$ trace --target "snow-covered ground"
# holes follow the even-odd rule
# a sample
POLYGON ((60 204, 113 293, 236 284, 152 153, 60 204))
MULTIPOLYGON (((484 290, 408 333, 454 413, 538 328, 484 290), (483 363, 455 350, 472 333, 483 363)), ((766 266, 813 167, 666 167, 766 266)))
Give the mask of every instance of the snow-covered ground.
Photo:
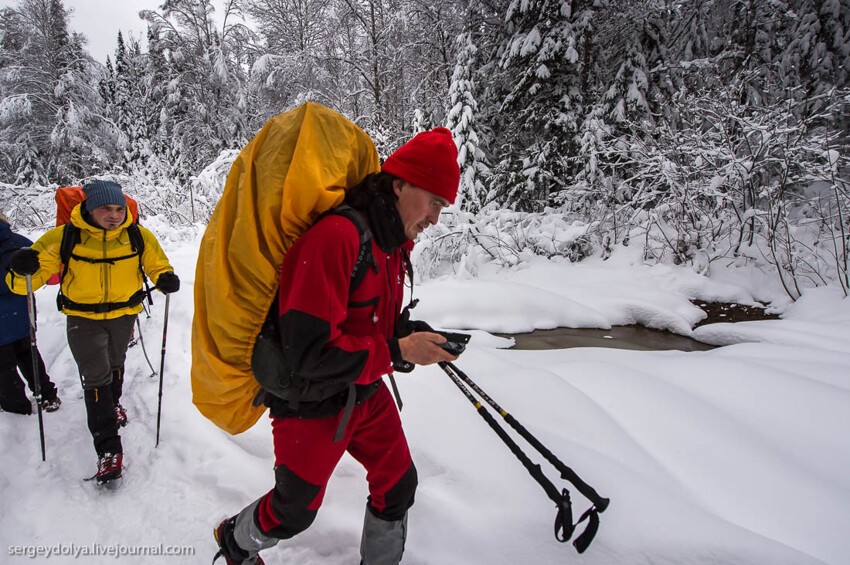
MULTIPOLYGON (((834 289, 811 290, 798 303, 788 304, 770 279, 753 271, 715 271, 710 280, 683 268, 641 265, 623 249, 606 262, 593 259, 577 264, 532 258, 509 272, 481 264, 478 278, 437 279, 416 285, 417 316, 443 328, 472 329, 473 339, 457 365, 610 502, 594 544, 583 556, 553 538, 554 504, 438 367, 424 367, 397 378, 405 405, 401 414, 419 472, 420 486, 411 515, 405 565, 639 564, 763 564, 850 563, 850 302, 834 289), (590 348, 530 352, 508 350, 509 341, 487 332, 517 332, 561 326, 606 328, 634 322, 687 335, 703 314, 688 301, 692 298, 745 302, 774 301, 782 312, 782 320, 702 326, 693 335, 724 347, 707 352, 646 352, 590 348)), ((39 346, 64 403, 58 412, 45 415, 47 462, 41 462, 36 418, 0 413, 0 563, 209 563, 215 550, 212 527, 273 486, 271 427, 265 418, 245 434, 230 436, 206 420, 192 405, 189 378, 193 280, 199 234, 171 227, 154 218, 145 222, 159 235, 184 285, 170 303, 160 446, 155 448, 158 378, 152 378, 140 345, 129 349, 124 399, 131 423, 123 430, 126 471, 122 489, 110 493, 81 480, 96 470, 76 368, 65 341, 64 318, 54 306, 55 289, 39 290, 39 346), (83 562, 66 555, 46 557, 46 551, 88 553, 83 562), (125 554, 170 550, 181 556, 134 556, 125 554)), ((366 493, 365 474, 353 459, 345 458, 337 469, 316 522, 308 532, 263 554, 268 564, 337 565, 356 563, 366 493)), ((159 369, 164 299, 141 324, 148 356, 159 369)), ((572 488, 576 516, 587 502, 572 488)), ((535 462, 543 459, 521 444, 535 462)), ((567 485, 548 472, 559 488, 567 485)))

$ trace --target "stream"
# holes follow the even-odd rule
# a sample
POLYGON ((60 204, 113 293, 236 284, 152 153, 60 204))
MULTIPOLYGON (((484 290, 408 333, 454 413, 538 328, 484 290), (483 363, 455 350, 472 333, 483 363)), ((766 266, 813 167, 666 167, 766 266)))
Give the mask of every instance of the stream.
POLYGON ((514 334, 495 334, 502 337, 513 338, 515 343, 512 349, 529 350, 562 349, 576 347, 605 347, 631 350, 654 351, 662 350, 703 351, 714 349, 713 346, 668 331, 656 330, 636 325, 614 326, 610 330, 579 328, 559 328, 548 330, 536 330, 530 333, 514 334))

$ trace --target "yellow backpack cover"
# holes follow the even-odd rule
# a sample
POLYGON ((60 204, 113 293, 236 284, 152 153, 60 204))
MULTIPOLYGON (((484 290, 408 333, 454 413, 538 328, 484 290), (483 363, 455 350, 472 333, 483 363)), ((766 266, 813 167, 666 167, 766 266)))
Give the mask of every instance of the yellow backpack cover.
POLYGON ((340 204, 345 191, 380 169, 378 154, 369 136, 344 116, 317 103, 309 102, 269 120, 239 154, 230 169, 223 192, 201 241, 195 279, 191 374, 193 402, 203 415, 231 434, 241 433, 257 422, 266 407, 251 404, 260 388, 251 371, 251 359, 254 345, 278 288, 280 268, 286 251, 320 214, 340 204))

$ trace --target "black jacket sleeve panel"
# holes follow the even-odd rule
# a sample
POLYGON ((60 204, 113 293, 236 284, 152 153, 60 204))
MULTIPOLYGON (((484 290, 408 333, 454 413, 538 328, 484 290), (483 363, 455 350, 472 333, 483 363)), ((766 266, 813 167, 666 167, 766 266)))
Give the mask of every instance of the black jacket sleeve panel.
POLYGON ((328 322, 300 311, 291 309, 280 317, 280 330, 287 371, 300 374, 301 378, 317 381, 330 380, 347 380, 353 382, 362 372, 368 360, 368 350, 346 351, 329 345, 330 328, 328 322))

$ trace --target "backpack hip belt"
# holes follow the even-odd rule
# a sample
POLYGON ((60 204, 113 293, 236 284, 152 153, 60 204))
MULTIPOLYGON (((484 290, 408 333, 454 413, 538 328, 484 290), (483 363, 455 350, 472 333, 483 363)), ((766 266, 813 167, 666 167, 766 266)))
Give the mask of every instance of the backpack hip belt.
POLYGON ((136 306, 142 303, 146 297, 149 297, 150 290, 140 289, 126 301, 122 302, 112 302, 92 304, 78 303, 69 299, 60 292, 57 296, 57 305, 60 311, 67 309, 76 311, 92 313, 105 313, 124 308, 136 306))

